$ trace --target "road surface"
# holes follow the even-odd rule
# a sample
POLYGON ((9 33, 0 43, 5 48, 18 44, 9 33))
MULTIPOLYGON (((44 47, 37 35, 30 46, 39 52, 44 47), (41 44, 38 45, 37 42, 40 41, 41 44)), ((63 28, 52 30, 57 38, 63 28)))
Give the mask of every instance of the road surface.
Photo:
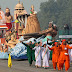
MULTIPOLYGON (((55 71, 53 70, 52 61, 49 61, 50 66, 49 69, 39 68, 35 68, 34 63, 33 61, 32 67, 31 65, 30 67, 27 60, 20 61, 12 60, 12 68, 10 68, 12 69, 8 68, 7 60, 0 60, 0 72, 65 72, 65 68, 63 71, 59 71, 57 70, 55 71)), ((71 66, 68 72, 72 72, 72 63, 71 66)))

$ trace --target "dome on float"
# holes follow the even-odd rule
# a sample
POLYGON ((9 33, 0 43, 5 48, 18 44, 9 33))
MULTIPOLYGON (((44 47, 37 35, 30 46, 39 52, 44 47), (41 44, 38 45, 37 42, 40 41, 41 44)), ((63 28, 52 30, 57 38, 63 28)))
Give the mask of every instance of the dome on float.
POLYGON ((23 4, 24 3, 20 4, 20 0, 19 2, 15 7, 15 9, 24 9, 23 4))

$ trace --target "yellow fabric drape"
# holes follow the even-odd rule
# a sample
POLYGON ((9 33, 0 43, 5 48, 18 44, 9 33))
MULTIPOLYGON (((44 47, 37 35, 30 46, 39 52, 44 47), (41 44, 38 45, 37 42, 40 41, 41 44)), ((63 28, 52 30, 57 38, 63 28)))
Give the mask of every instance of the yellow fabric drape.
POLYGON ((8 63, 8 67, 11 68, 12 64, 11 57, 9 53, 8 63))

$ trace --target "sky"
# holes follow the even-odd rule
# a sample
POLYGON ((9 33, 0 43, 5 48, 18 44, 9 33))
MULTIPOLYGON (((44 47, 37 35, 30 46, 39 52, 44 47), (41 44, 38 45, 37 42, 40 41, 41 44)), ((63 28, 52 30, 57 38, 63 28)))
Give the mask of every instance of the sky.
MULTIPOLYGON (((23 1, 23 5, 25 9, 27 12, 28 14, 30 12, 31 6, 32 5, 34 5, 35 9, 36 12, 37 10, 37 13, 40 9, 40 4, 41 2, 45 2, 49 0, 20 0, 21 4, 23 1)), ((18 2, 18 0, 0 0, 0 5, 3 11, 5 12, 5 10, 7 7, 10 8, 11 13, 13 16, 14 12, 14 9, 16 5, 18 2)))

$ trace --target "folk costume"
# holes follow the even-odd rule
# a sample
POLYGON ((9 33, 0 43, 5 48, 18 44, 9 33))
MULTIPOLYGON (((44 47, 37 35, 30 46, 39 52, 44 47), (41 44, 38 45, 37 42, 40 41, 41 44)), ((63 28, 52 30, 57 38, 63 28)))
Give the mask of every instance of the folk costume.
POLYGON ((35 59, 36 61, 35 66, 40 67, 41 67, 41 47, 40 46, 36 46, 32 49, 35 50, 35 59))
POLYGON ((52 53, 52 57, 53 67, 55 71, 56 69, 56 64, 58 68, 58 70, 60 70, 59 63, 58 65, 58 61, 60 54, 60 50, 61 52, 59 45, 58 47, 56 46, 57 42, 55 42, 55 46, 51 47, 53 48, 47 47, 54 52, 52 53))
MULTIPOLYGON (((65 69, 67 72, 70 66, 70 61, 69 56, 68 49, 72 49, 72 45, 71 47, 68 45, 66 44, 65 46, 63 43, 59 46, 61 47, 61 51, 59 59, 59 63, 60 69, 63 69, 64 62, 65 64, 65 69)), ((62 42, 66 41, 65 38, 62 42)))
POLYGON ((47 46, 46 47, 45 49, 43 46, 42 56, 43 62, 43 66, 41 67, 48 68, 49 66, 49 50, 47 46))
POLYGON ((27 48, 27 55, 30 66, 31 66, 33 59, 35 62, 35 57, 34 50, 31 49, 35 47, 35 44, 31 44, 29 45, 22 42, 22 44, 24 44, 27 48))

